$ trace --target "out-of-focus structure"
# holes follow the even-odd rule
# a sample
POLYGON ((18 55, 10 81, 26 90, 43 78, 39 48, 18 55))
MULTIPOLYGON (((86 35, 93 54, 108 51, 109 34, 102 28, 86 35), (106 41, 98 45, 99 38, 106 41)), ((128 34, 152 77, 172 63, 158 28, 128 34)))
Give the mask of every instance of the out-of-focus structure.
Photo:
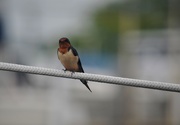
MULTIPOLYGON (((138 78, 151 80, 162 81, 166 81, 178 83, 179 79, 178 75, 180 74, 179 67, 179 42, 179 38, 180 32, 176 30, 161 30, 157 31, 133 31, 128 33, 124 35, 123 40, 125 42, 123 50, 123 54, 121 54, 120 63, 120 70, 123 70, 122 76, 128 76, 132 78, 138 78)), ((122 93, 128 94, 124 101, 126 102, 126 98, 130 98, 130 102, 127 108, 127 112, 135 114, 136 117, 127 117, 125 122, 133 120, 132 122, 139 122, 136 124, 166 124, 170 125, 179 124, 179 118, 177 117, 179 114, 178 106, 180 103, 179 99, 178 94, 167 93, 163 92, 155 91, 151 90, 135 89, 126 88, 122 93), (136 110, 134 111, 135 106, 136 110)))
MULTIPOLYGON (((2 17, 5 37, 4 41, 5 45, 1 54, 0 61, 52 68, 62 69, 63 68, 57 58, 56 52, 59 38, 64 36, 69 37, 73 45, 77 48, 86 72, 132 78, 170 82, 179 83, 180 74, 179 61, 180 51, 179 47, 180 31, 180 17, 179 0, 135 0, 131 1, 101 0, 98 1, 94 0, 89 1, 79 0, 70 1, 56 0, 0 0, 0 17, 2 17)), ((163 125, 179 125, 180 121, 179 117, 180 113, 179 107, 180 103, 178 93, 165 92, 154 90, 126 87, 88 82, 94 93, 89 93, 83 85, 78 80, 74 80, 41 76, 31 75, 23 77, 11 72, 0 72, 0 125, 60 125, 163 125), (18 76, 23 79, 29 78, 30 86, 16 86, 19 85, 24 85, 28 84, 28 80, 21 80, 17 81, 18 76)), ((0 37, 2 32, 0 27, 0 37)))

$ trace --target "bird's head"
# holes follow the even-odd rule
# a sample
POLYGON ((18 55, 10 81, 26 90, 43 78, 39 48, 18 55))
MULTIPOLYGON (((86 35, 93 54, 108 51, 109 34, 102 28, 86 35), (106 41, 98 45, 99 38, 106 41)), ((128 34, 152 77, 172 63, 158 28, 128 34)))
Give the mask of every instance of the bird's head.
POLYGON ((59 47, 62 48, 69 48, 71 45, 69 39, 65 37, 61 38, 59 40, 59 47))

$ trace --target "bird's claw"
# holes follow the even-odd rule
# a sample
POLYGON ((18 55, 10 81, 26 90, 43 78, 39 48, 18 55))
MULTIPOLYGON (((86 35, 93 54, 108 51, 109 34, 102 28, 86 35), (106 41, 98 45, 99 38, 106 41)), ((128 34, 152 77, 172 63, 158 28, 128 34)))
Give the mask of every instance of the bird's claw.
POLYGON ((71 71, 71 78, 73 75, 74 74, 76 73, 73 71, 71 71))
MULTIPOLYGON (((75 72, 76 71, 71 71, 71 78, 75 72)), ((67 69, 62 69, 66 74, 67 69)))
POLYGON ((61 69, 65 72, 68 70, 66 69, 61 69))

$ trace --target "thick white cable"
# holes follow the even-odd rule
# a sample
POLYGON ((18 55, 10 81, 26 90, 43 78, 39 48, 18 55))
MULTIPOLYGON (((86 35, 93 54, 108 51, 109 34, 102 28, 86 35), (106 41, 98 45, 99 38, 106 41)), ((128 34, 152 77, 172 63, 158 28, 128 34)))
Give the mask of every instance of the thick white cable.
POLYGON ((180 92, 180 85, 178 84, 153 81, 142 80, 125 78, 109 76, 94 74, 85 73, 81 73, 75 72, 76 73, 68 72, 70 71, 65 72, 62 70, 53 69, 38 67, 21 65, 9 63, 0 62, 0 70, 11 71, 17 72, 21 72, 33 74, 44 75, 58 77, 62 77, 76 79, 84 79, 90 81, 100 82, 104 83, 115 84, 120 85, 137 87, 153 89, 168 91, 176 92, 180 92))

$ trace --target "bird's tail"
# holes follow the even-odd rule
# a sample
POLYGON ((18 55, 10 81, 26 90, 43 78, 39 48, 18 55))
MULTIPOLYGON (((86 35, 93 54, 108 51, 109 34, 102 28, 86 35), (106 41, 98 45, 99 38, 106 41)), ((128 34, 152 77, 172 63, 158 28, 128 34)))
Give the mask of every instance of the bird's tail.
POLYGON ((88 85, 86 80, 81 80, 83 79, 79 80, 88 88, 90 92, 92 92, 88 85))

